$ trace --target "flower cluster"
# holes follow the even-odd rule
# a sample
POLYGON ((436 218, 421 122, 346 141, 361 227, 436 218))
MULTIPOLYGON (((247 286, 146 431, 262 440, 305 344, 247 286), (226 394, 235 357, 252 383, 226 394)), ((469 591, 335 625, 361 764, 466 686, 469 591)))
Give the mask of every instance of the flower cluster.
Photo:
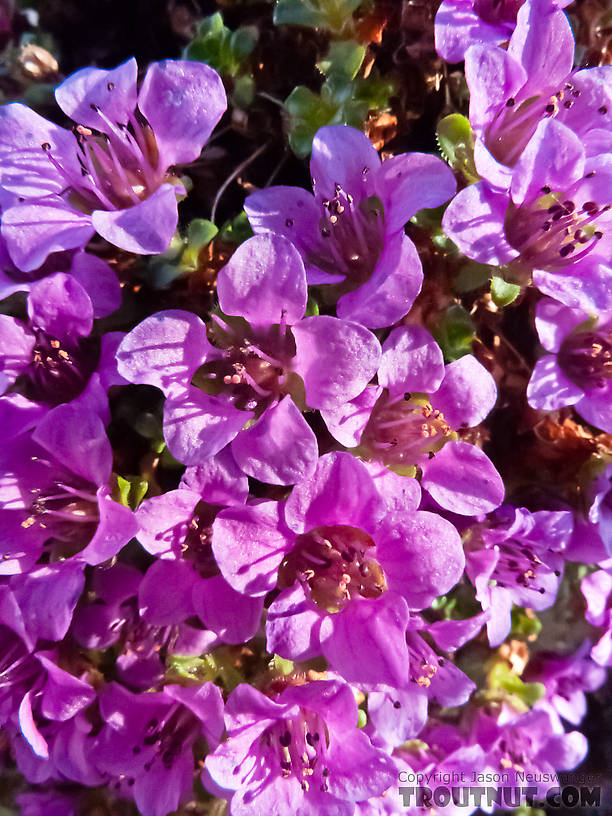
POLYGON ((220 76, 202 61, 152 62, 140 83, 134 58, 111 70, 85 67, 58 85, 56 103, 75 124, 66 130, 18 102, 0 107, 0 296, 10 299, 0 318, 0 418, 4 431, 0 475, 0 725, 10 758, 29 785, 18 797, 23 814, 77 814, 94 790, 116 803, 132 801, 143 816, 166 816, 199 796, 226 800, 231 816, 379 816, 383 814, 471 812, 465 808, 405 809, 398 787, 401 772, 492 771, 513 785, 523 773, 545 774, 576 767, 587 753, 586 738, 576 729, 587 711, 585 693, 599 689, 612 662, 612 283, 612 98, 609 68, 574 69, 574 40, 562 3, 549 0, 503 3, 444 0, 436 17, 436 43, 442 58, 465 61, 477 180, 470 182, 435 155, 411 152, 381 157, 365 133, 345 125, 323 125, 312 143, 311 190, 281 184, 251 191, 243 204, 252 232, 218 267, 212 308, 128 308, 117 258, 160 255, 177 239, 178 204, 188 193, 187 166, 197 159, 228 104, 220 76), (445 234, 468 259, 492 266, 529 301, 542 352, 516 391, 481 343, 454 354, 430 313, 427 267, 418 212, 437 212, 445 234), (537 423, 563 412, 593 440, 572 489, 527 491, 490 439, 513 431, 503 425, 509 391, 537 423), (569 654, 527 653, 537 614, 563 602, 562 586, 578 598, 580 578, 590 632, 569 654))

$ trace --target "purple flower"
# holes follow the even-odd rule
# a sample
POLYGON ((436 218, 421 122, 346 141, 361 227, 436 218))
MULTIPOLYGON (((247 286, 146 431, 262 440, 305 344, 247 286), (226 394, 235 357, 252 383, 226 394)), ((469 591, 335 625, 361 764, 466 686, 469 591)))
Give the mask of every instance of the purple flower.
POLYGON ((408 312, 421 287, 422 267, 415 247, 403 231, 404 225, 419 209, 439 206, 448 200, 456 191, 456 182, 449 168, 435 156, 415 153, 397 155, 382 163, 370 140, 358 130, 344 126, 321 127, 314 139, 310 166, 314 195, 298 187, 278 186, 258 191, 247 198, 245 209, 255 233, 273 233, 287 237, 295 244, 305 261, 309 285, 326 285, 321 297, 328 302, 337 302, 338 317, 358 322, 370 328, 390 326, 408 312))
POLYGON ((210 682, 196 687, 165 686, 163 691, 143 694, 134 694, 112 682, 99 693, 100 711, 105 724, 92 749, 95 765, 124 795, 132 797, 143 816, 164 816, 176 810, 183 798, 192 792, 195 768, 193 752, 204 736, 212 750, 216 747, 223 733, 223 703, 220 689, 210 682))
POLYGON ((376 688, 380 683, 400 688, 410 682, 406 672, 409 658, 406 636, 410 609, 424 609, 439 595, 453 587, 462 575, 465 557, 456 528, 440 516, 408 506, 402 511, 386 513, 386 507, 366 466, 348 453, 331 453, 320 458, 314 476, 297 484, 285 504, 270 501, 220 511, 212 526, 212 549, 224 577, 239 592, 261 598, 277 586, 281 591, 269 607, 266 631, 269 651, 290 659, 304 660, 321 654, 347 680, 376 688), (368 662, 361 660, 364 648, 368 654, 368 662))
POLYGON ((115 670, 117 678, 128 687, 143 691, 159 686, 163 681, 166 669, 164 659, 171 654, 198 655, 217 645, 217 638, 212 632, 196 629, 182 622, 191 614, 191 607, 181 595, 181 586, 172 575, 164 575, 164 590, 160 592, 160 576, 150 575, 156 565, 151 566, 144 577, 139 570, 121 562, 109 567, 96 568, 88 581, 88 591, 75 611, 70 631, 79 645, 87 649, 105 650, 116 646, 115 670))
POLYGON ((9 391, 0 398, 0 420, 7 438, 34 427, 52 407, 77 400, 87 409, 106 421, 110 419, 106 389, 118 381, 114 352, 123 333, 109 333, 100 338, 91 336, 93 321, 93 306, 85 290, 72 275, 58 273, 33 285, 28 300, 28 323, 5 315, 0 315, 0 361, 9 391))
POLYGON ((582 139, 559 121, 547 120, 541 122, 513 168, 508 192, 495 188, 485 181, 474 184, 461 191, 449 205, 443 219, 444 230, 467 256, 483 263, 507 266, 509 275, 524 281, 533 273, 533 283, 542 292, 571 307, 597 313, 612 309, 611 274, 609 260, 612 247, 612 156, 608 154, 588 158, 582 139))
POLYGON ((56 99, 63 112, 77 123, 72 132, 55 125, 21 104, 5 105, 0 111, 0 188, 19 198, 15 201, 3 202, 2 233, 15 266, 26 271, 37 269, 52 252, 82 247, 96 231, 109 242, 132 253, 151 254, 165 251, 177 226, 176 196, 185 190, 171 171, 172 166, 195 160, 226 107, 226 96, 219 76, 204 63, 168 60, 151 64, 138 92, 136 60, 131 59, 112 70, 85 68, 70 76, 56 89, 56 99))
POLYGON ((27 571, 44 552, 52 559, 73 557, 82 564, 98 564, 116 555, 135 533, 137 528, 132 512, 112 499, 109 485, 112 463, 112 452, 101 419, 77 402, 59 406, 49 411, 33 433, 24 433, 6 442, 1 454, 0 499, 0 573, 6 574, 27 571))
POLYGON ((287 688, 272 700, 248 685, 240 685, 230 695, 225 710, 228 740, 206 758, 206 771, 215 794, 230 799, 229 813, 233 816, 258 816, 263 813, 280 816, 290 813, 353 816, 356 802, 381 794, 397 779, 394 763, 384 752, 372 746, 367 736, 357 728, 357 707, 351 688, 340 681, 316 681, 303 685, 287 688))
POLYGON ((430 644, 431 638, 443 652, 453 652, 477 635, 488 616, 487 612, 468 619, 440 621, 428 625, 420 615, 411 615, 406 634, 409 659, 408 671, 410 684, 404 689, 387 689, 371 692, 368 696, 368 714, 374 736, 393 747, 417 736, 426 724, 429 702, 433 701, 444 707, 453 707, 465 704, 477 686, 449 659, 441 656, 430 644))
POLYGON ((151 617, 154 605, 157 609, 155 619, 174 623, 170 618, 180 612, 184 618, 194 614, 226 643, 241 643, 253 637, 259 627, 264 600, 237 593, 220 573, 211 548, 212 526, 217 513, 224 507, 245 505, 248 494, 248 480, 237 466, 228 448, 200 466, 187 468, 178 489, 144 501, 135 514, 140 527, 137 537, 147 551, 161 559, 148 570, 141 589, 141 603, 144 607, 146 617, 151 617), (160 601, 165 598, 168 608, 161 612, 160 601), (173 586, 172 597, 167 597, 167 586, 173 586))
POLYGON ((581 589, 587 603, 586 620, 591 624, 601 630, 598 642, 593 647, 590 654, 592 659, 601 666, 607 666, 612 665, 612 558, 600 563, 601 568, 582 579, 581 589))
MULTIPOLYGON (((479 174, 494 186, 504 188, 510 187, 510 171, 519 161, 526 146, 541 122, 554 120, 568 126, 579 138, 589 156, 610 152, 612 143, 609 124, 612 107, 612 96, 610 92, 610 66, 573 72, 574 54, 574 38, 567 16, 547 0, 527 0, 518 11, 517 24, 506 49, 488 44, 475 44, 465 52, 465 73, 470 92, 470 121, 476 136, 474 159, 479 174)), ((555 150, 556 146, 552 143, 548 149, 555 150)))
POLYGON ((426 329, 411 325, 393 329, 383 344, 383 353, 378 375, 378 386, 370 386, 355 399, 335 408, 321 411, 327 426, 336 439, 348 448, 356 447, 358 454, 367 460, 381 464, 400 473, 413 473, 416 465, 422 470, 421 483, 438 505, 459 514, 473 515, 494 510, 505 496, 503 483, 496 469, 482 450, 460 439, 456 431, 479 424, 494 406, 497 396, 495 381, 486 369, 470 354, 446 366, 440 349, 426 329))
POLYGON ((540 610, 550 607, 555 601, 564 561, 561 553, 570 541, 573 528, 572 514, 568 511, 542 511, 531 513, 527 509, 504 506, 486 522, 473 526, 466 540, 466 573, 476 589, 476 597, 485 611, 489 610, 491 614, 487 627, 490 645, 498 646, 509 633, 511 625, 511 612, 513 604, 540 610))
POLYGON ((557 719, 546 711, 535 709, 525 712, 516 710, 506 702, 490 710, 481 709, 477 712, 472 727, 472 740, 481 745, 487 757, 487 771, 506 774, 503 785, 513 787, 523 785, 527 774, 533 775, 531 784, 538 788, 538 795, 544 794, 551 784, 545 780, 555 777, 547 776, 561 770, 572 770, 583 760, 587 752, 587 741, 583 734, 577 731, 565 732, 557 719))
POLYGON ((62 722, 70 719, 95 698, 95 692, 89 684, 60 668, 57 653, 49 651, 35 650, 36 639, 61 640, 67 631, 73 609, 83 584, 82 574, 74 575, 73 565, 66 571, 61 564, 32 572, 28 577, 14 576, 10 586, 0 585, 0 633, 2 661, 2 686, 0 690, 0 724, 5 727, 13 725, 35 755, 44 759, 49 757, 49 746, 40 729, 47 721, 62 722), (74 577, 79 585, 75 594, 74 577))
POLYGON ((299 254, 286 238, 261 234, 242 243, 218 276, 217 289, 224 320, 213 314, 210 329, 213 345, 209 342, 203 322, 192 313, 176 311, 161 312, 145 320, 125 337, 118 350, 119 371, 128 381, 158 386, 165 393, 164 436, 172 454, 187 465, 202 463, 231 443, 232 454, 241 469, 248 475, 270 484, 291 484, 313 472, 318 454, 316 437, 299 409, 336 407, 358 395, 377 371, 381 348, 375 336, 361 325, 328 316, 304 317, 307 300, 306 274, 299 254))
POLYGON ((537 652, 530 660, 522 678, 525 682, 539 682, 544 684, 546 691, 545 696, 536 702, 535 708, 546 710, 561 717, 574 725, 578 725, 586 713, 587 705, 585 691, 595 691, 604 683, 606 676, 605 669, 595 663, 588 655, 591 645, 589 641, 585 641, 575 654, 566 656, 544 651, 537 652))
POLYGON ((604 314, 598 319, 591 319, 588 313, 564 306, 549 298, 538 301, 536 309, 536 327, 542 344, 548 353, 537 361, 527 389, 528 402, 535 409, 554 410, 571 404, 579 414, 591 424, 607 432, 612 432, 612 314, 604 314))
POLYGON ((121 289, 115 273, 109 265, 99 257, 80 250, 54 253, 36 270, 25 272, 18 269, 11 260, 7 250, 5 241, 0 235, 0 301, 16 292, 30 292, 39 281, 63 273, 70 275, 80 283, 92 302, 94 318, 103 317, 118 309, 121 303, 121 289))
MULTIPOLYGON (((462 61, 468 48, 476 44, 483 46, 501 45, 509 40, 516 26, 518 12, 525 0, 443 0, 436 14, 435 21, 435 47, 440 56, 448 62, 458 62, 462 61)), ((570 0, 543 0, 537 4, 541 14, 569 5, 570 0)))

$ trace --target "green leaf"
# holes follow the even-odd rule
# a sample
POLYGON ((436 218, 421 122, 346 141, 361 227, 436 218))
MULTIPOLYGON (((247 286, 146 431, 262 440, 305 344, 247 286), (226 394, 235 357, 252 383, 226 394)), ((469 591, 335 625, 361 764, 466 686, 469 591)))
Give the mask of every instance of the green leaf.
POLYGON ((284 659, 278 655, 274 654, 273 663, 275 670, 284 675, 290 674, 294 669, 294 663, 290 660, 284 659))
POLYGON ((323 74, 331 78, 342 80, 350 80, 354 79, 362 64, 366 51, 366 47, 350 40, 332 43, 326 56, 317 65, 323 74))
POLYGON ((200 21, 196 35, 184 50, 184 56, 188 59, 205 62, 216 70, 222 75, 234 77, 243 69, 243 64, 252 51, 258 37, 258 29, 253 26, 245 26, 232 31, 224 25, 223 18, 220 12, 216 13, 200 21))
POLYGON ((520 607, 514 607, 511 614, 512 626, 510 633, 511 637, 534 640, 538 636, 542 628, 542 623, 534 614, 528 615, 524 609, 520 607))
POLYGON ((297 25, 328 30, 337 35, 347 36, 353 32, 353 12, 362 4, 363 0, 277 0, 274 12, 273 19, 275 24, 297 25))
POLYGON ((474 162, 474 134, 468 119, 460 114, 452 114, 443 118, 438 124, 436 136, 441 153, 452 168, 456 171, 461 172, 469 183, 477 182, 480 177, 476 170, 474 162))
POLYGON ((467 354, 472 353, 472 342, 475 336, 475 326, 469 314, 460 304, 452 304, 445 311, 434 328, 433 335, 441 348, 446 362, 452 362, 467 354))
POLYGON ((148 482, 137 477, 129 477, 126 479, 116 474, 116 485, 113 494, 113 498, 120 504, 131 509, 135 510, 139 505, 146 494, 149 487, 148 482))
POLYGON ((358 722, 357 727, 361 729, 362 728, 364 728, 367 723, 367 716, 366 712, 362 709, 358 709, 358 722))
POLYGON ((462 265, 453 281, 453 287, 454 291, 460 294, 466 292, 472 291, 485 285, 491 278, 491 271, 493 267, 473 261, 468 261, 462 265))
POLYGON ((517 675, 512 673, 505 662, 497 662, 489 674, 489 684, 492 689, 502 689, 509 693, 517 696, 522 702, 531 707, 540 699, 544 696, 546 689, 542 683, 526 683, 517 675))
POLYGON ((231 102, 234 107, 244 110, 248 108, 253 101, 255 94, 255 86, 253 78, 249 75, 236 78, 233 91, 231 95, 231 102))
POLYGON ((502 277, 494 276, 491 281, 491 296, 495 304, 499 307, 503 307, 509 305, 517 298, 521 291, 521 287, 519 285, 507 282, 502 277))
POLYGON ((369 111, 387 109, 393 86, 372 76, 367 79, 357 78, 352 81, 339 73, 332 73, 326 80, 319 95, 304 86, 299 86, 294 89, 284 103, 288 116, 286 126, 289 143, 294 153, 300 158, 304 158, 310 154, 315 133, 323 126, 334 124, 346 124, 361 129, 369 111))
POLYGON ((228 243, 240 244, 253 235, 253 232, 251 228, 245 211, 243 211, 234 218, 225 223, 220 230, 220 237, 223 242, 228 243))

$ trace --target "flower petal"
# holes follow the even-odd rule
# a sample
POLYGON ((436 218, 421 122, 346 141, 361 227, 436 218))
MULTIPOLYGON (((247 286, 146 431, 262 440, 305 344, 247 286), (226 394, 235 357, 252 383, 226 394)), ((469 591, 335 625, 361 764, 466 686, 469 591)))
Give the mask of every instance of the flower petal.
POLYGON ((445 376, 444 361, 442 351, 429 332, 417 324, 394 328, 383 344, 383 352, 377 380, 381 386, 388 389, 391 396, 406 392, 436 392, 445 376))

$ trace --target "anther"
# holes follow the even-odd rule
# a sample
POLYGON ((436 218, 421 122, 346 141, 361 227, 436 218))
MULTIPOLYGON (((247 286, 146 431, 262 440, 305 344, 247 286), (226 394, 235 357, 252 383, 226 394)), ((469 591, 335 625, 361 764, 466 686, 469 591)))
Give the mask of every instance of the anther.
POLYGON ((113 82, 108 82, 107 85, 107 89, 109 92, 113 90, 115 86, 113 82))
POLYGON ((604 105, 603 105, 598 109, 598 113, 605 115, 608 111, 607 107, 604 105))
POLYGON ((45 142, 41 144, 42 149, 46 152, 50 150, 51 148, 51 147, 50 143, 46 142, 45 142))
POLYGON ((559 251, 560 256, 562 257, 566 257, 572 253, 575 249, 575 246, 572 244, 567 244, 563 246, 562 246, 560 250, 559 251))
POLYGON ((509 107, 513 107, 515 104, 515 99, 511 97, 506 102, 506 106, 509 107))
POLYGON ((293 219, 289 218, 287 218, 285 224, 288 227, 292 227, 294 223, 293 219))
POLYGON ((546 185, 541 188, 541 192, 542 192, 545 194, 550 194, 551 190, 550 186, 546 185))

